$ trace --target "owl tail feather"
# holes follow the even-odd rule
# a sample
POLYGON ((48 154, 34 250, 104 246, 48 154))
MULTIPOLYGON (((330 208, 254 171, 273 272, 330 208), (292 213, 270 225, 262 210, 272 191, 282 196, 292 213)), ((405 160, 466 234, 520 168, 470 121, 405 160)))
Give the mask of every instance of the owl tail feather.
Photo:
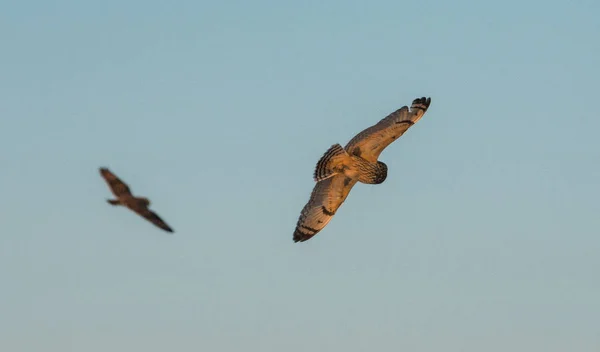
POLYGON ((346 160, 350 157, 345 150, 339 144, 335 144, 328 149, 328 150, 321 158, 318 162, 315 169, 314 174, 314 180, 318 182, 326 179, 333 176, 338 173, 342 171, 340 168, 345 160, 346 160))

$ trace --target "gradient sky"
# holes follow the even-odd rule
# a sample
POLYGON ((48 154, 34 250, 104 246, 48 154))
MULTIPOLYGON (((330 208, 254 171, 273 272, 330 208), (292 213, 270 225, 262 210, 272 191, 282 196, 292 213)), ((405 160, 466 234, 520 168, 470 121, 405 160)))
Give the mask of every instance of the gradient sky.
POLYGON ((600 118, 596 105, 600 75, 600 3, 596 1, 374 1, 179 1, 35 1, 5 2, 0 13, 0 281, 0 350, 14 352, 197 351, 332 352, 377 351, 598 351, 600 347, 600 218, 598 214, 600 194, 600 118), (390 171, 383 185, 357 185, 330 224, 309 242, 294 244, 291 233, 313 186, 312 173, 317 160, 334 143, 346 144, 355 134, 419 96, 432 96, 431 108, 419 122, 380 155, 390 171), (110 207, 104 200, 112 195, 96 169, 107 165, 140 195, 150 197, 153 208, 177 231, 172 237, 124 209, 110 207))

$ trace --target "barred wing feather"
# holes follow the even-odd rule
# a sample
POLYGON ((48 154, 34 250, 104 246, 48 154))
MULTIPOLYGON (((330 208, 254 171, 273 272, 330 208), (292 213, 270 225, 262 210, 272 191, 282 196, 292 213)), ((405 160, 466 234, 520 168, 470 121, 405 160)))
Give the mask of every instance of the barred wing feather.
POLYGON ((357 180, 349 178, 340 173, 334 176, 318 182, 312 191, 310 199, 303 209, 300 216, 293 236, 294 242, 302 242, 311 238, 325 227, 335 214, 338 209, 345 200, 353 186, 356 184, 357 180))
POLYGON ((364 130, 358 134, 346 145, 345 149, 349 154, 359 156, 371 162, 376 162, 380 154, 388 145, 401 136, 424 115, 430 105, 431 99, 423 97, 413 100, 410 110, 406 105, 381 120, 376 124, 364 130))

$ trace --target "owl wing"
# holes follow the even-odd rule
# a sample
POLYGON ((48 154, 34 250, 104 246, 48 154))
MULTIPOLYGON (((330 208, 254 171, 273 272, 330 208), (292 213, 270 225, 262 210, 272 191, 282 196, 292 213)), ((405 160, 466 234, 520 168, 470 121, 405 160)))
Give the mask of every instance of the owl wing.
POLYGON ((100 168, 100 173, 107 183, 113 194, 118 198, 127 195, 131 195, 131 192, 127 184, 122 181, 107 168, 100 168))
POLYGON ((147 207, 139 205, 129 207, 136 213, 152 223, 156 226, 168 232, 173 232, 173 229, 166 224, 156 213, 152 211, 147 207))
POLYGON ((413 100, 410 110, 406 105, 381 120, 376 124, 364 130, 358 134, 346 145, 345 149, 349 154, 359 156, 371 162, 376 162, 380 154, 388 145, 401 136, 424 115, 430 105, 431 99, 423 97, 413 100))
POLYGON ((294 242, 302 242, 311 238, 324 228, 332 218, 338 209, 345 200, 350 191, 357 181, 356 179, 349 178, 342 174, 338 174, 327 179, 317 182, 312 192, 310 199, 303 209, 299 218, 293 237, 294 242))

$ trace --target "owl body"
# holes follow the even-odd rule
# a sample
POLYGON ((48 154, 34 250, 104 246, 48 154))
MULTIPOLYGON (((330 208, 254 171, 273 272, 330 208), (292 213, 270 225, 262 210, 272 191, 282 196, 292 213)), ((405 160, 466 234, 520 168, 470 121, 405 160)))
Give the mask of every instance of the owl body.
POLYGON ((333 145, 321 158, 316 165, 313 177, 316 182, 309 200, 302 210, 293 235, 294 242, 303 242, 313 237, 327 225, 345 200, 353 186, 358 182, 369 184, 381 184, 387 179, 387 165, 378 160, 380 154, 387 146, 400 137, 424 115, 430 105, 431 99, 423 97, 413 100, 411 107, 404 106, 358 134, 343 148, 338 144, 333 145))
POLYGON ((168 225, 154 212, 149 209, 151 202, 147 197, 137 197, 133 195, 128 185, 119 178, 107 168, 99 168, 100 175, 104 178, 116 199, 107 199, 108 203, 114 206, 123 206, 131 210, 165 231, 172 233, 173 229, 168 225))
POLYGON ((387 177, 387 165, 384 163, 379 161, 375 162, 371 162, 362 158, 362 157, 353 155, 348 157, 346 162, 337 167, 340 173, 352 179, 365 184, 381 184, 387 177))

